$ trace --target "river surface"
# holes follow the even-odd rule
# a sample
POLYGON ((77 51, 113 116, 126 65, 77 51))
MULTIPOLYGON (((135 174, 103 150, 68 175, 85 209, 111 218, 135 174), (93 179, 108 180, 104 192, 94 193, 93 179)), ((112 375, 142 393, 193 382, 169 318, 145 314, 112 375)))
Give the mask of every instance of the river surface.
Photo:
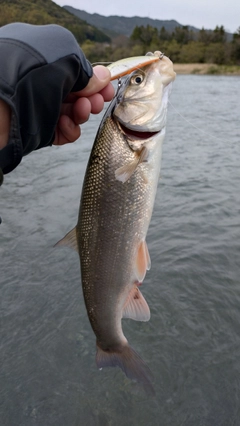
POLYGON ((130 382, 119 369, 97 369, 95 363, 95 338, 87 318, 81 287, 78 254, 66 248, 54 249, 53 245, 76 224, 81 188, 88 157, 100 120, 96 115, 84 126, 81 139, 73 145, 43 149, 28 156, 14 172, 6 176, 0 191, 0 214, 3 221, 0 227, 0 426, 9 426, 240 426, 240 78, 213 76, 178 76, 173 88, 169 108, 167 132, 164 144, 161 174, 154 211, 147 238, 152 264, 141 289, 151 309, 151 319, 147 324, 123 319, 123 329, 130 343, 150 367, 155 377, 156 398, 149 397, 134 383, 130 382))

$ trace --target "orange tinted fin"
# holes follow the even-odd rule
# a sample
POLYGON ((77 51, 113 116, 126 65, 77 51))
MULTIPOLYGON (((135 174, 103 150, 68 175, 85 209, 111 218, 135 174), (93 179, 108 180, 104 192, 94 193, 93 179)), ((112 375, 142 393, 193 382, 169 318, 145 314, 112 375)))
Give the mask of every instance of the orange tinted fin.
POLYGON ((126 301, 123 309, 123 313, 122 317, 125 318, 129 318, 138 321, 149 321, 150 317, 150 310, 148 305, 145 299, 140 291, 137 286, 134 285, 126 301))
POLYGON ((76 235, 76 227, 71 230, 71 231, 66 234, 64 238, 63 238, 54 245, 54 247, 65 246, 77 251, 78 252, 77 238, 76 235))
POLYGON ((151 265, 150 256, 149 254, 147 245, 145 240, 140 243, 138 250, 135 268, 136 275, 138 282, 142 282, 146 274, 146 271, 150 269, 151 265))
POLYGON ((149 395, 154 396, 155 394, 154 388, 152 383, 153 377, 151 371, 140 357, 127 343, 123 346, 118 349, 120 350, 112 351, 111 350, 105 351, 103 350, 97 345, 96 363, 98 368, 110 367, 114 367, 119 366, 128 378, 136 381, 143 386, 145 392, 149 395))

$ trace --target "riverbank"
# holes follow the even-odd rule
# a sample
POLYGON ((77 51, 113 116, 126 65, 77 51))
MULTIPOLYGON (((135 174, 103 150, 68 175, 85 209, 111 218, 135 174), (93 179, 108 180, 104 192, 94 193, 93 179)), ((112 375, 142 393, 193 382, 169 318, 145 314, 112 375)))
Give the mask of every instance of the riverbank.
POLYGON ((177 74, 197 74, 204 75, 208 74, 213 75, 240 75, 240 66, 234 65, 221 65, 202 63, 185 64, 181 64, 175 63, 174 65, 174 69, 177 74))

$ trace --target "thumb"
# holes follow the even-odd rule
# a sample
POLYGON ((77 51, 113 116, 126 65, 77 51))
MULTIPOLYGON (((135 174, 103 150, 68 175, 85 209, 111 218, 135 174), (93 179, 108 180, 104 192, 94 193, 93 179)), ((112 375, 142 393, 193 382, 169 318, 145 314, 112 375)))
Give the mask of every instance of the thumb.
POLYGON ((87 96, 87 97, 93 94, 100 92, 103 88, 107 86, 107 85, 110 81, 111 77, 110 71, 106 67, 101 65, 98 65, 93 68, 93 75, 90 79, 87 86, 82 90, 77 92, 74 92, 78 95, 83 96, 87 96))

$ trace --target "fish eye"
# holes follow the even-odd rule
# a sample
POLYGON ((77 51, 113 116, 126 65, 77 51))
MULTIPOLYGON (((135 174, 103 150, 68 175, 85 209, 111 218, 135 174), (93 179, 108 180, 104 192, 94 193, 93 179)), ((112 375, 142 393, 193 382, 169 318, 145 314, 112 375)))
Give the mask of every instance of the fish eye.
POLYGON ((141 74, 137 74, 137 75, 132 76, 131 81, 131 83, 137 85, 141 84, 144 78, 145 77, 141 74))

